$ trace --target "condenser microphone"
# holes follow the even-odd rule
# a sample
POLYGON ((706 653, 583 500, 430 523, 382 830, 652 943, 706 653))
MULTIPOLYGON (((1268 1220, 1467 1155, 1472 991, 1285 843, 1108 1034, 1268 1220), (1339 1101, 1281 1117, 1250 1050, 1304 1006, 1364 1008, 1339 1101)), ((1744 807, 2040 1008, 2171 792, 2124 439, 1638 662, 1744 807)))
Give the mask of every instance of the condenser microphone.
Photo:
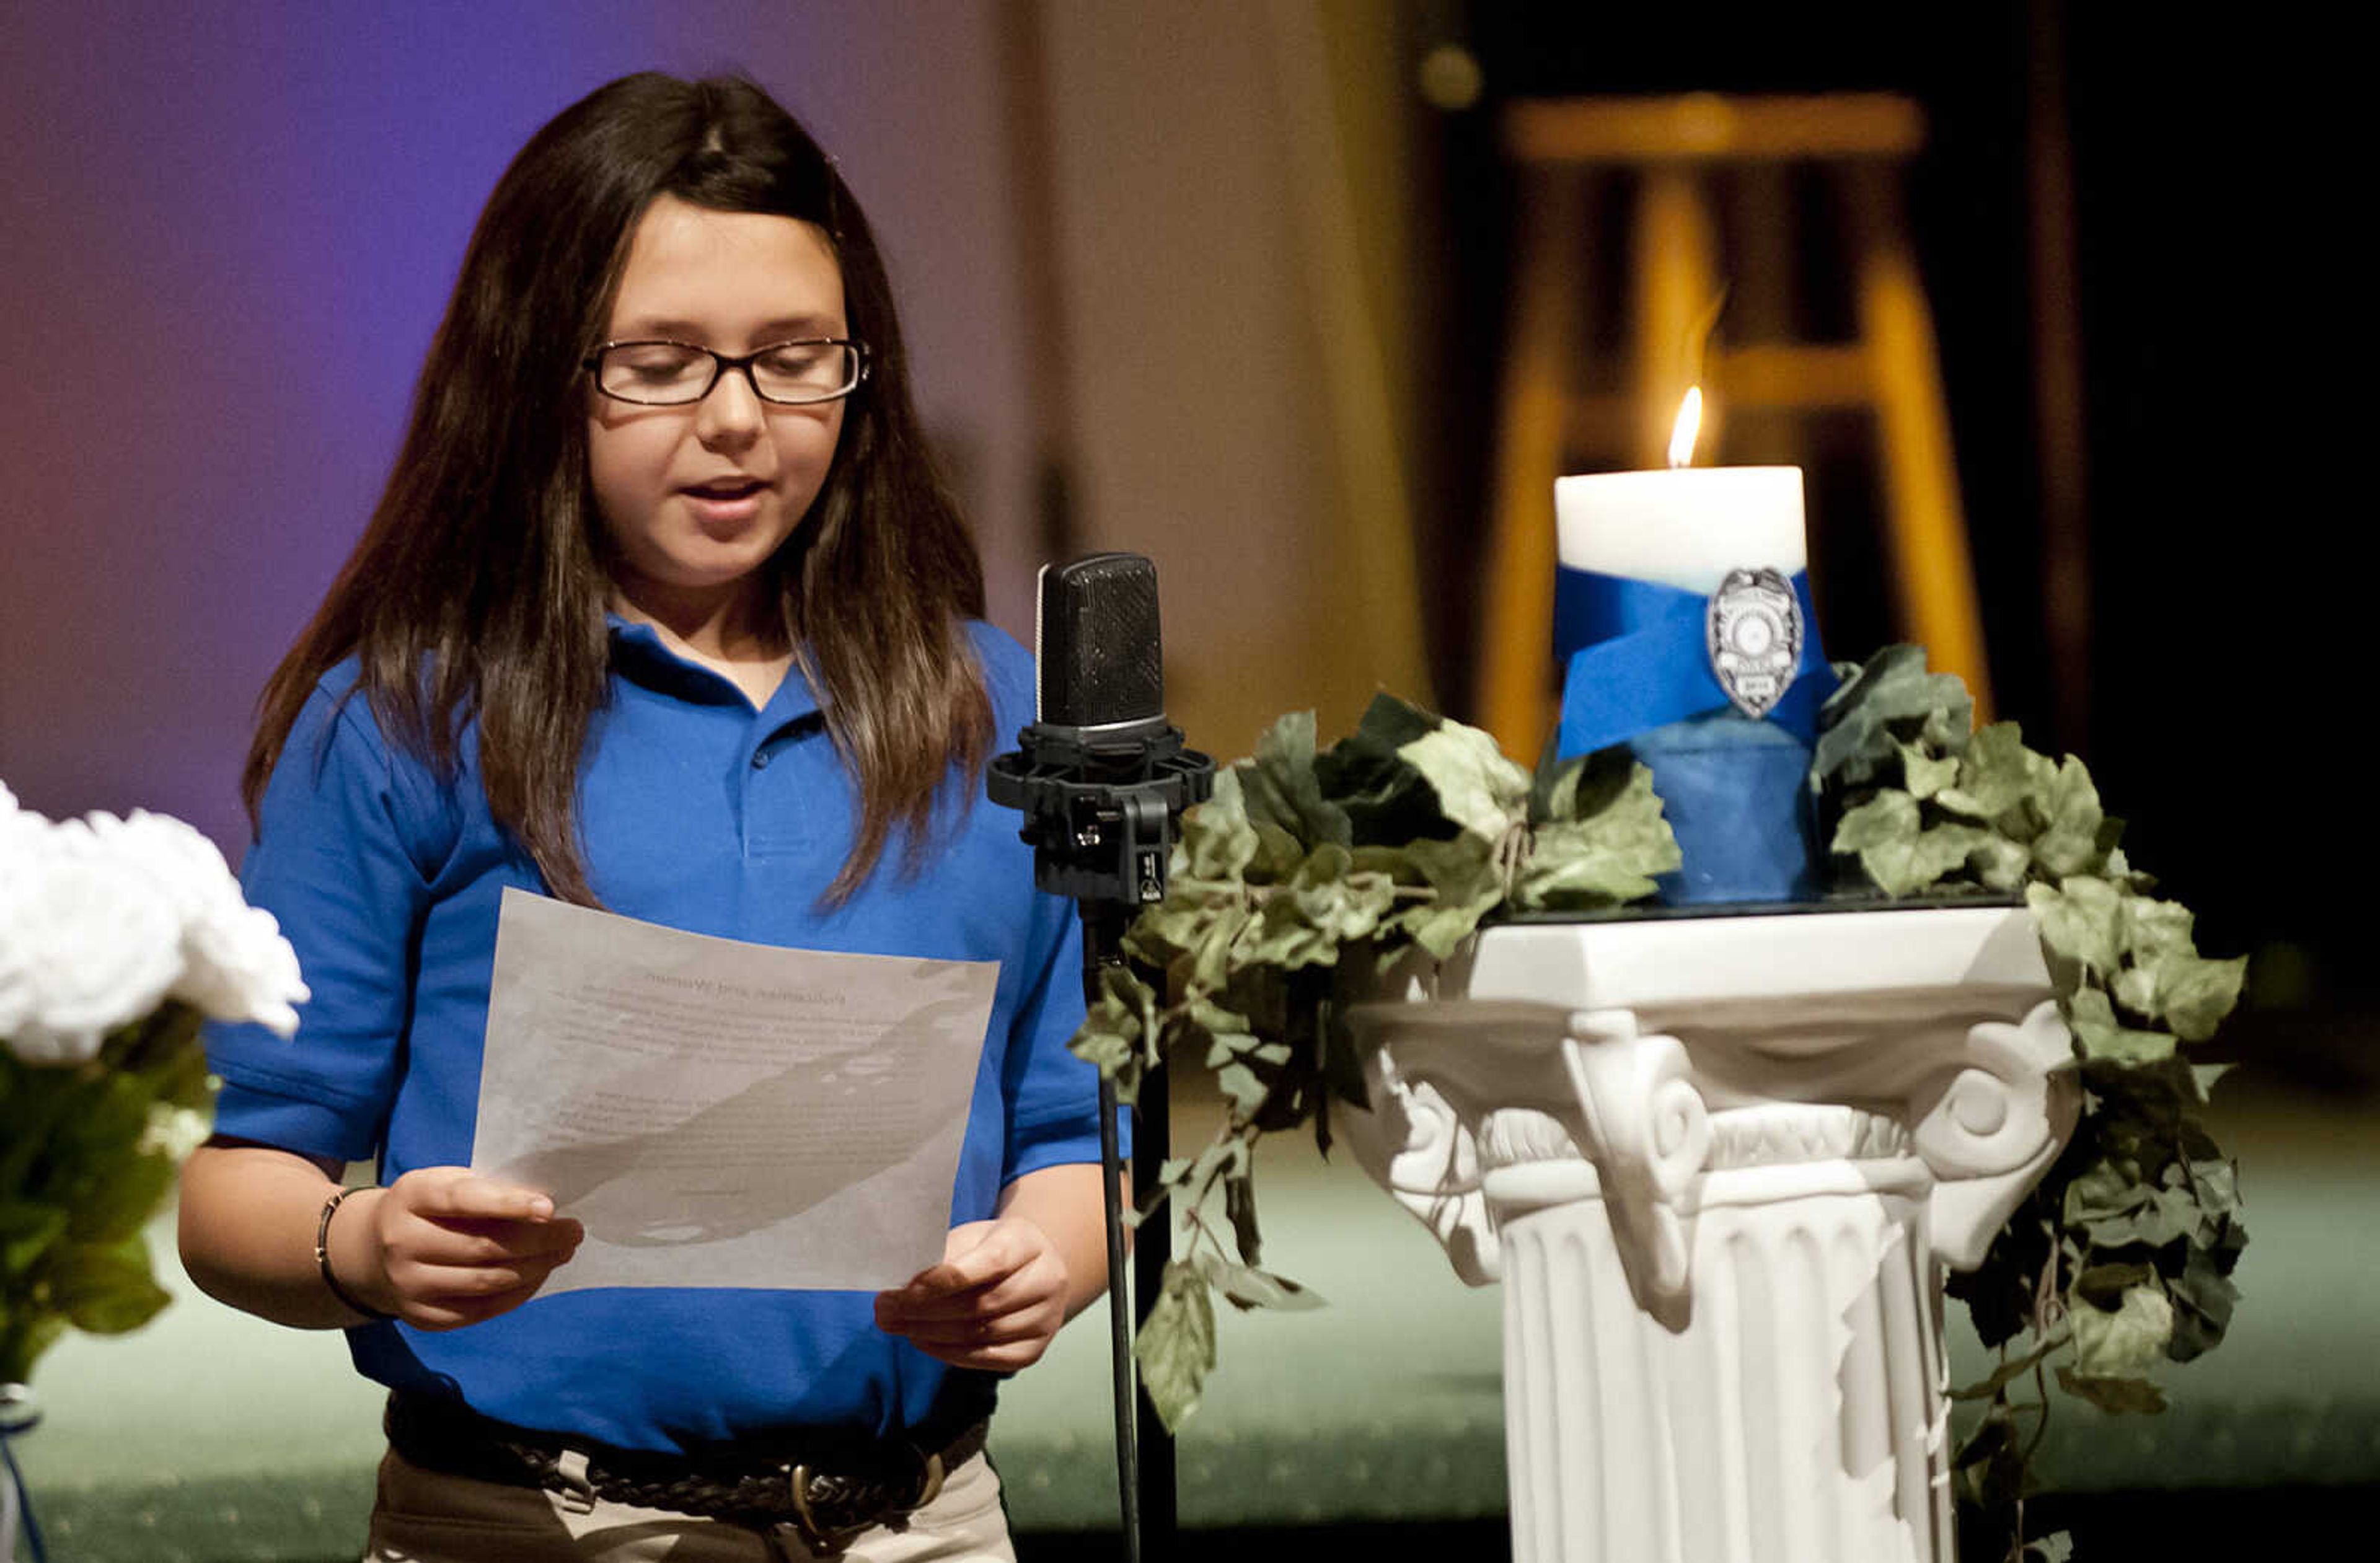
POLYGON ((1103 731, 1121 742, 1135 741, 1143 731, 1165 726, 1160 623, 1154 566, 1145 557, 1110 551, 1040 571, 1036 632, 1037 725, 1080 733, 1103 731))
POLYGON ((1212 761, 1186 747, 1164 711, 1161 639, 1154 565, 1140 555, 1109 551, 1042 570, 1037 622, 1037 720, 1018 735, 1019 749, 992 760, 988 780, 990 801, 1025 811, 1024 837, 1036 847, 1037 885, 1082 903, 1132 906, 1161 900, 1174 828, 1182 809, 1206 797, 1212 787, 1212 761))

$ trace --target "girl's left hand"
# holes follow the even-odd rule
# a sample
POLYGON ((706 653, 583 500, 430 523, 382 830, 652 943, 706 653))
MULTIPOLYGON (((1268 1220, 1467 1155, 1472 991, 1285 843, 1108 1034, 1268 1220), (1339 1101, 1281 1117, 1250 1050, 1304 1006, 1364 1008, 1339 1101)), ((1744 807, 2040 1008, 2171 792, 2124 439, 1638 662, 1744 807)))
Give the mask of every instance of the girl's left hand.
POLYGON ((1038 1362, 1065 1319, 1070 1277, 1063 1258, 1038 1224, 1016 1215, 962 1225, 949 1232, 943 1261, 918 1273, 903 1287, 877 1294, 874 1315, 879 1328, 905 1338, 926 1353, 953 1366, 1006 1372, 1038 1362))

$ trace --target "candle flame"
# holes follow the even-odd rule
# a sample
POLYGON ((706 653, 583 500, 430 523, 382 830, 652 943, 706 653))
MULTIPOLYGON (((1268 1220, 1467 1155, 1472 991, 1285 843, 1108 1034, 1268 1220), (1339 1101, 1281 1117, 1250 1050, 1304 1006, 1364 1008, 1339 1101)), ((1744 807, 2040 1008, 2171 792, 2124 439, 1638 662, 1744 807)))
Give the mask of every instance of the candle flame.
POLYGON ((1703 394, 1698 384, 1688 389, 1682 400, 1669 447, 1669 462, 1671 468, 1684 467, 1691 464, 1702 420, 1703 394))

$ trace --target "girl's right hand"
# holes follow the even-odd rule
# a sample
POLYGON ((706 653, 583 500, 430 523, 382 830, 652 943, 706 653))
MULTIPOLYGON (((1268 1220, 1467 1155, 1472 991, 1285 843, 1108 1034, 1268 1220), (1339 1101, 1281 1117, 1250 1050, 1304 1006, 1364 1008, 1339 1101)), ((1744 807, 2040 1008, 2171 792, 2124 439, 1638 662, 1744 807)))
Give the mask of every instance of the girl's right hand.
POLYGON ((489 1180, 458 1166, 410 1170, 386 1188, 360 1191, 333 1216, 329 1259, 341 1283, 359 1300, 423 1329, 443 1330, 470 1325, 509 1311, 534 1296, 554 1268, 569 1260, 585 1234, 578 1220, 554 1218, 552 1199, 538 1191, 489 1180))

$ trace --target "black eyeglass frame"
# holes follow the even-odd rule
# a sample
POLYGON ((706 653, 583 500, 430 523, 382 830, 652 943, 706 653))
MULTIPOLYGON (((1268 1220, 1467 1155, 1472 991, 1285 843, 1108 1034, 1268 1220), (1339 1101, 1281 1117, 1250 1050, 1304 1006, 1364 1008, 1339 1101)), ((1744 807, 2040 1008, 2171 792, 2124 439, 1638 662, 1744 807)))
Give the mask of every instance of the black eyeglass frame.
POLYGON ((726 371, 742 371, 756 398, 772 406, 815 406, 845 398, 856 392, 868 377, 870 358, 867 345, 856 339, 821 337, 788 339, 769 344, 743 356, 726 355, 698 344, 662 338, 623 339, 601 343, 580 362, 599 394, 630 406, 665 407, 696 406, 708 398, 726 371), (687 398, 664 402, 647 401, 614 391, 603 385, 599 367, 604 355, 615 348, 663 345, 682 348, 705 355, 713 361, 713 372, 698 394, 687 398), (789 346, 840 346, 851 351, 856 366, 849 384, 832 394, 795 400, 771 395, 760 388, 751 368, 759 358, 789 346))

